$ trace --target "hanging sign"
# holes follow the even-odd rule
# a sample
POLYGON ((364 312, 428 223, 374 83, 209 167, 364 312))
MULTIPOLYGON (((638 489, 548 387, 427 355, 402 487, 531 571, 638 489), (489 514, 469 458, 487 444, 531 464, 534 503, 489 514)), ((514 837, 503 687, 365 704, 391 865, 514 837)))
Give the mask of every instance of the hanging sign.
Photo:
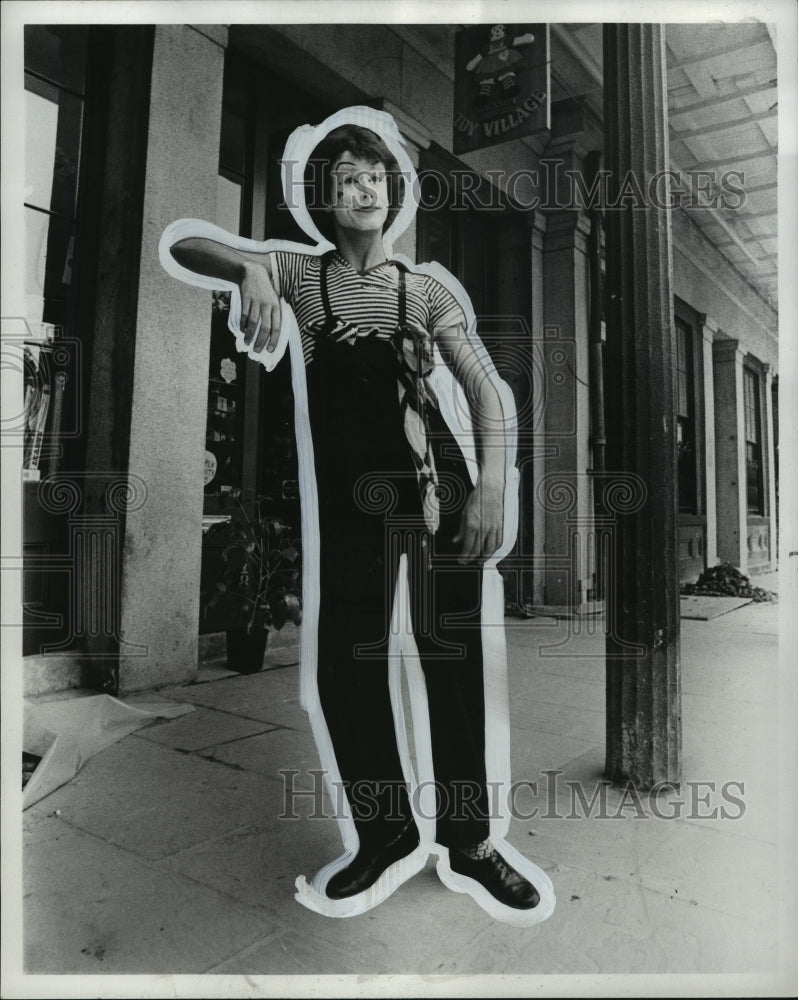
POLYGON ((215 477, 217 470, 217 457, 211 452, 207 450, 205 451, 204 468, 204 485, 207 486, 215 477))
POLYGON ((549 127, 549 104, 550 100, 548 24, 493 24, 466 28, 457 33, 455 53, 455 106, 453 127, 453 152, 458 154, 526 136, 549 127))

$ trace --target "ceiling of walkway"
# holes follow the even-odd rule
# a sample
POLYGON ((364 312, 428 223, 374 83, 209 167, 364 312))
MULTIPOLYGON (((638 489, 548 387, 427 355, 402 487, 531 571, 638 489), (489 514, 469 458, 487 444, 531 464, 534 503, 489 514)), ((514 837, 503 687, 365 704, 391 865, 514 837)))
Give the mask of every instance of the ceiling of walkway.
MULTIPOLYGON (((742 24, 720 23, 667 24, 665 28, 671 167, 684 177, 691 171, 708 172, 720 186, 723 180, 743 189, 746 197, 709 198, 716 203, 711 208, 692 207, 687 210, 695 224, 769 304, 777 308, 777 104, 775 40, 770 26, 752 20, 742 24)), ((552 101, 574 98, 594 112, 597 126, 602 116, 602 24, 551 24, 552 101)), ((452 76, 455 25, 414 25, 409 31, 428 56, 452 76)))
MULTIPOLYGON (((711 241, 775 309, 777 303, 777 105, 775 40, 770 27, 754 21, 743 24, 668 24, 665 30, 671 167, 685 177, 690 171, 705 171, 721 186, 724 178, 745 191, 745 198, 718 198, 712 208, 689 207, 690 216, 711 241)), ((601 114, 602 32, 601 24, 569 24, 552 26, 553 97, 583 94, 596 111, 601 114), (567 63, 555 57, 558 46, 567 50, 583 64, 568 78, 557 76, 556 67, 567 63)))

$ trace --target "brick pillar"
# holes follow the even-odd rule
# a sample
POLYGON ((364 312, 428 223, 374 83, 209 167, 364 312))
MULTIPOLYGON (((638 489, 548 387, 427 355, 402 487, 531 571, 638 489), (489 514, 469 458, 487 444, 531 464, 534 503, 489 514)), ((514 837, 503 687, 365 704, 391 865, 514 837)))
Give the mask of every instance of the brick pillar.
MULTIPOLYGON (((587 215, 574 208, 546 214, 544 269, 545 289, 542 352, 546 375, 545 423, 546 443, 545 477, 538 485, 538 495, 545 509, 545 539, 544 594, 546 607, 584 608, 591 585, 592 551, 588 543, 592 516, 591 484, 587 473, 590 465, 589 444, 589 356, 587 336, 589 297, 587 243, 590 225, 587 215)), ((563 155, 550 149, 546 155, 563 155)))
POLYGON ((748 572, 745 437, 743 398, 743 353, 735 339, 715 340, 713 348, 716 452, 716 481, 718 544, 718 558, 739 568, 742 573, 748 572))
POLYGON ((704 441, 704 473, 706 529, 706 567, 710 568, 718 563, 715 434, 715 408, 713 362, 713 343, 718 334, 718 326, 705 314, 698 318, 701 324, 703 361, 704 441))
MULTIPOLYGON (((606 400, 608 486, 603 498, 606 511, 614 515, 612 567, 608 590, 606 773, 615 782, 631 781, 640 789, 680 779, 681 731, 675 408, 676 351, 673 318, 671 228, 667 211, 651 203, 635 207, 627 205, 606 212, 607 285, 606 400)), ((605 24, 603 31, 604 78, 605 164, 610 173, 609 202, 616 201, 624 179, 632 175, 645 193, 651 176, 668 168, 667 116, 663 27, 655 24, 605 24)))

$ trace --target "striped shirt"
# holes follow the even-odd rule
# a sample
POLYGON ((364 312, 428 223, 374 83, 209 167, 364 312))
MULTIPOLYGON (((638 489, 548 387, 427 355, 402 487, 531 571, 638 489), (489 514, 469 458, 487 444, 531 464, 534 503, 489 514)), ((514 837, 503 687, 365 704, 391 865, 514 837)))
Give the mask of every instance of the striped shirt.
MULTIPOLYGON (((331 307, 335 315, 358 326, 357 337, 372 334, 378 339, 391 340, 398 323, 398 267, 391 261, 382 262, 361 274, 336 250, 330 261, 327 277, 331 307)), ((325 318, 320 285, 321 257, 316 255, 278 250, 270 255, 278 294, 288 302, 294 312, 301 335, 305 365, 311 364, 314 356, 316 335, 311 328, 321 326, 325 318)), ((466 324, 463 310, 449 290, 436 279, 428 275, 408 272, 406 276, 406 308, 408 324, 426 330, 434 340, 438 332, 448 327, 466 324)))

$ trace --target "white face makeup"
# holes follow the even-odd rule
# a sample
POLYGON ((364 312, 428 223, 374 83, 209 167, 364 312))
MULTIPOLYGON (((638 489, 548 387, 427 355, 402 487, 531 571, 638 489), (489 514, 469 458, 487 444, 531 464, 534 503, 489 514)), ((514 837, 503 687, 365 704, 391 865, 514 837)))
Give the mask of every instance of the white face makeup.
POLYGON ((371 163, 344 151, 336 160, 331 168, 332 190, 332 202, 331 209, 337 228, 359 232, 381 232, 386 220, 389 208, 387 177, 383 163, 371 163))

